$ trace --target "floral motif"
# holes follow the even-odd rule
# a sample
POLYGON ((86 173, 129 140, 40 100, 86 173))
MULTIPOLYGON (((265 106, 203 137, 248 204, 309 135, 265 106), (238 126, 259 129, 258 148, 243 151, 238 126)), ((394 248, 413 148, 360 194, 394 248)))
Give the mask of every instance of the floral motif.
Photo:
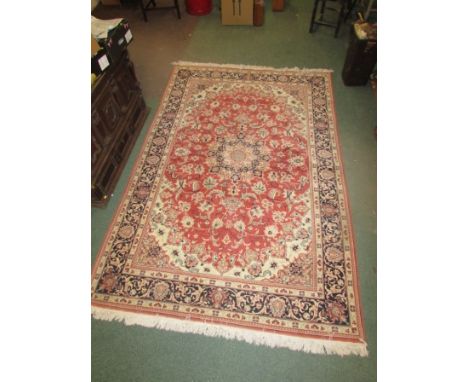
POLYGON ((105 274, 101 279, 100 284, 100 288, 106 291, 111 292, 115 284, 116 280, 116 276, 113 274, 105 274))
POLYGON ((153 288, 153 295, 156 300, 163 300, 168 294, 170 289, 168 284, 164 282, 158 282, 157 284, 156 282, 153 288))
POLYGON ((329 261, 334 263, 342 261, 344 258, 343 252, 338 249, 333 247, 331 247, 326 250, 326 257, 329 261))
POLYGON ((273 316, 276 317, 281 317, 283 316, 285 312, 286 306, 285 300, 281 298, 275 298, 270 301, 270 308, 273 316))
POLYGON ((222 288, 216 288, 211 291, 211 296, 210 298, 214 308, 218 309, 222 306, 228 295, 222 288))
POLYGON ((128 225, 126 225, 119 230, 119 236, 125 239, 127 239, 131 238, 134 232, 134 228, 132 226, 128 225))
POLYGON ((337 323, 341 323, 346 320, 346 311, 344 306, 340 304, 335 302, 332 302, 328 305, 327 310, 327 315, 331 322, 337 323))

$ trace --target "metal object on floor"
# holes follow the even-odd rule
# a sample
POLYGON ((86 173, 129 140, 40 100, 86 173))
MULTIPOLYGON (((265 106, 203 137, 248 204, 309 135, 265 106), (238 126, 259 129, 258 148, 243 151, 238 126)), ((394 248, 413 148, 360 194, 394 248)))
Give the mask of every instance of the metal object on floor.
POLYGON ((156 7, 156 0, 150 0, 145 4, 144 0, 139 0, 140 7, 142 11, 144 20, 146 22, 148 21, 147 14, 148 11, 158 10, 165 9, 176 9, 178 18, 179 20, 181 17, 180 10, 178 2, 178 0, 174 0, 174 5, 172 6, 156 7))
POLYGON ((279 12, 284 11, 285 5, 285 0, 272 0, 272 11, 275 12, 279 12))
POLYGON ((206 15, 212 12, 212 0, 186 0, 185 2, 186 6, 186 10, 188 14, 198 16, 206 15))
POLYGON ((358 0, 315 0, 314 6, 313 10, 309 29, 309 33, 314 33, 314 25, 320 25, 334 28, 335 30, 334 37, 337 37, 342 23, 346 21, 355 5, 358 0), (339 13, 335 23, 329 22, 324 20, 324 16, 325 10, 328 10, 339 13), (339 8, 329 7, 327 6, 327 2, 339 3, 339 8), (318 20, 316 20, 317 11, 319 7, 320 2, 320 15, 318 20))

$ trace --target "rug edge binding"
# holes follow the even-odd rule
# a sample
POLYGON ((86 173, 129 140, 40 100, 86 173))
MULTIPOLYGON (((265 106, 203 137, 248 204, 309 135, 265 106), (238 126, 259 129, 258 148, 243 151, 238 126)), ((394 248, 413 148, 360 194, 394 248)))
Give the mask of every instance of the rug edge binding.
POLYGON ((359 343, 337 342, 337 341, 314 339, 307 339, 290 336, 237 328, 217 324, 178 319, 156 315, 139 314, 92 306, 92 318, 100 320, 121 322, 128 326, 137 325, 152 328, 183 333, 189 333, 200 334, 212 337, 220 337, 231 340, 239 340, 256 345, 261 345, 273 348, 279 347, 302 352, 318 354, 327 354, 343 356, 348 355, 357 355, 363 357, 368 357, 367 344, 363 341, 359 343))
POLYGON ((261 70, 284 71, 284 72, 293 71, 300 72, 304 74, 311 73, 333 73, 333 69, 317 68, 309 68, 289 67, 285 67, 279 68, 267 66, 248 65, 238 64, 229 64, 209 63, 205 63, 185 61, 177 61, 172 63, 173 66, 190 66, 201 67, 208 66, 220 68, 245 69, 250 69, 254 70, 256 69, 261 70))

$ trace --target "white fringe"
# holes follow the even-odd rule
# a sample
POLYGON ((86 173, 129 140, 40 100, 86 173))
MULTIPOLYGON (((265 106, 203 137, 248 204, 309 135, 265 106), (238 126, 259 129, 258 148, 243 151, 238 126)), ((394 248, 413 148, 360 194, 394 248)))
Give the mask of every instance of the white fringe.
POLYGON ((118 321, 122 322, 126 325, 138 325, 146 327, 155 327, 159 329, 187 333, 194 333, 214 337, 223 337, 227 339, 232 339, 241 340, 251 344, 268 346, 273 348, 280 347, 302 352, 321 354, 351 355, 368 356, 367 346, 366 342, 358 343, 340 342, 336 340, 324 340, 303 338, 239 328, 216 324, 171 318, 157 315, 139 314, 108 309, 92 306, 92 316, 96 319, 108 321, 118 321))
POLYGON ((311 68, 301 68, 297 67, 287 68, 278 68, 266 66, 245 65, 229 64, 207 63, 203 63, 184 61, 178 61, 171 64, 177 66, 190 66, 205 67, 228 68, 238 69, 259 70, 265 70, 290 72, 291 71, 296 72, 298 71, 304 74, 325 73, 331 73, 334 71, 332 69, 328 69, 318 68, 319 69, 311 68))

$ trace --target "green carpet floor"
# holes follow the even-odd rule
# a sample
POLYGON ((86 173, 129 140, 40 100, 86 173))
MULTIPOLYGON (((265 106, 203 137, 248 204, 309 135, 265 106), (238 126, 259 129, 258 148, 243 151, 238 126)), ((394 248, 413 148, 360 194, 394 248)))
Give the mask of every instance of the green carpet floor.
MULTIPOLYGON (((120 323, 92 320, 92 380, 96 382, 145 381, 246 381, 330 381, 363 382, 376 380, 376 152, 376 142, 374 131, 376 124, 376 100, 369 86, 361 87, 344 87, 340 75, 346 52, 349 32, 345 26, 339 38, 333 39, 333 30, 323 27, 315 34, 307 33, 312 5, 310 1, 290 0, 284 13, 270 12, 271 3, 267 2, 264 26, 259 28, 239 26, 221 26, 217 6, 210 15, 199 18, 185 50, 180 52, 180 60, 206 62, 243 64, 288 67, 330 68, 334 70, 334 92, 355 234, 364 318, 370 353, 370 357, 316 355, 252 345, 242 342, 191 334, 182 334, 134 326, 128 327, 120 323)), ((135 158, 159 100, 147 100, 152 112, 106 209, 92 209, 92 260, 94 260, 112 215, 121 196, 135 158)), ((184 13, 182 17, 191 17, 184 13)))

